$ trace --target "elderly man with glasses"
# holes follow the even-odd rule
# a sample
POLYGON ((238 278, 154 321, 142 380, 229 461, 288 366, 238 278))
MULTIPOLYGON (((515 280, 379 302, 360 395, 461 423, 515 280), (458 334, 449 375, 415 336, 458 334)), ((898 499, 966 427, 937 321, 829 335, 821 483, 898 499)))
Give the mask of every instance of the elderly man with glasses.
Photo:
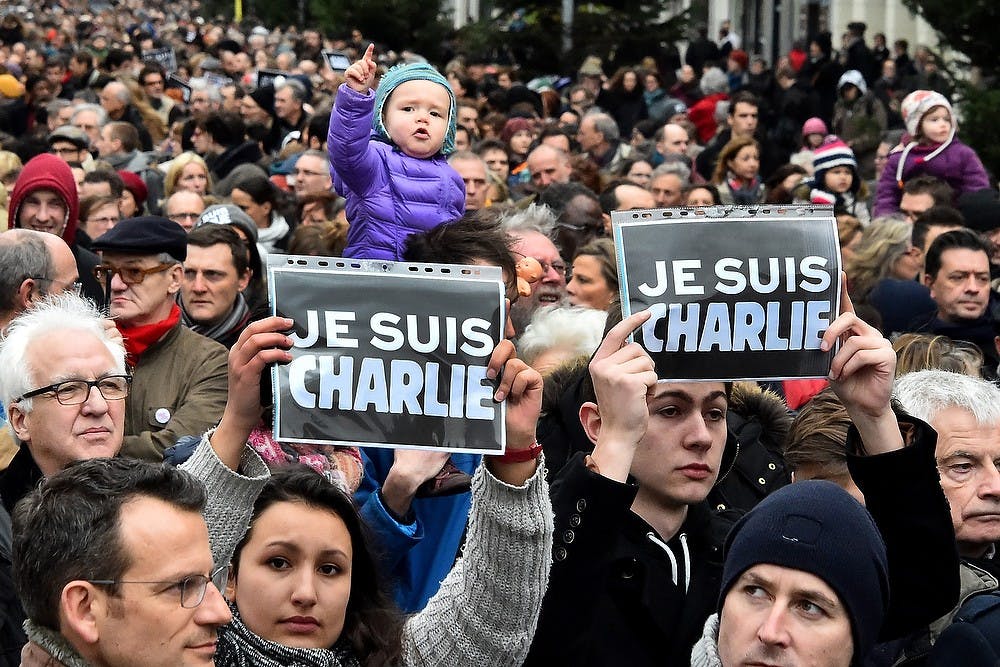
POLYGON ((102 253, 102 263, 94 268, 94 275, 104 287, 111 315, 124 339, 130 362, 134 368, 133 395, 126 412, 123 453, 129 456, 159 462, 164 451, 184 435, 199 435, 219 421, 225 404, 227 380, 226 363, 227 351, 223 346, 182 326, 180 310, 176 300, 183 278, 183 263, 187 253, 187 237, 180 225, 162 217, 147 216, 124 220, 94 241, 92 247, 102 253))
MULTIPOLYGON (((225 556, 211 552, 205 524, 235 522, 228 512, 250 505, 269 474, 262 460, 240 441, 213 442, 211 431, 181 468, 203 482, 219 500, 206 505, 205 490, 184 473, 165 466, 116 457, 123 444, 127 406, 135 397, 121 337, 109 329, 93 303, 66 292, 46 298, 13 322, 0 344, 0 398, 10 407, 11 425, 22 446, 10 468, 0 474, 0 590, 14 592, 14 578, 29 618, 31 638, 66 664, 141 665, 211 664, 217 628, 229 620, 229 612, 216 587, 225 588, 225 556), (9 512, 16 515, 13 542, 9 512), (173 585, 159 589, 150 581, 173 585), (33 500, 14 505, 31 493, 33 500)), ((273 322, 254 331, 264 337, 248 335, 232 362, 234 376, 260 377, 261 367, 283 353, 265 333, 276 329, 273 322)), ((16 657, 25 641, 20 621, 25 615, 15 595, 1 595, 0 652, 16 657)), ((245 422, 241 409, 259 403, 259 386, 243 380, 234 384, 226 424, 245 422)))

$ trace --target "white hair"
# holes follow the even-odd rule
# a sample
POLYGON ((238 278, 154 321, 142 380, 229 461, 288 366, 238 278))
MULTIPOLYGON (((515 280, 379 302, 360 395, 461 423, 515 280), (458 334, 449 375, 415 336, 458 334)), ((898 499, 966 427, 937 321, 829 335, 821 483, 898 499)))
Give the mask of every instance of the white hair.
POLYGON ((557 219, 551 208, 545 205, 532 203, 524 209, 511 214, 501 219, 500 225, 504 232, 518 237, 527 232, 537 232, 551 239, 555 229, 557 219))
POLYGON ((669 159, 662 163, 653 170, 651 174, 651 179, 655 179, 662 175, 670 174, 675 175, 681 180, 682 184, 686 185, 690 183, 691 174, 691 170, 684 162, 674 159, 669 159))
POLYGON ((549 350, 559 348, 568 350, 573 357, 592 355, 599 345, 602 339, 607 316, 607 312, 587 307, 554 305, 538 308, 517 343, 518 356, 530 365, 542 354, 549 350))
POLYGON ((709 67, 703 74, 699 84, 700 89, 705 96, 718 93, 729 93, 729 85, 728 76, 719 67, 709 67))
POLYGON ((909 414, 928 423, 932 421, 940 411, 952 407, 957 407, 969 411, 980 425, 991 425, 1000 424, 1000 388, 984 380, 963 374, 938 370, 922 370, 905 374, 897 378, 893 393, 903 409, 909 414))
POLYGON ((75 123, 79 115, 88 111, 96 114, 98 118, 97 125, 102 126, 108 122, 107 112, 100 105, 91 103, 77 105, 72 115, 70 122, 71 124, 75 123))
MULTIPOLYGON (((29 363, 27 350, 30 344, 41 336, 55 332, 79 332, 92 334, 106 346, 114 361, 116 372, 126 373, 124 345, 119 338, 110 336, 105 327, 104 317, 91 300, 69 293, 62 293, 48 296, 12 321, 0 342, 0 399, 6 407, 11 405, 16 398, 33 389, 35 370, 29 363)), ((31 412, 31 399, 22 399, 18 404, 22 412, 31 412)), ((74 346, 75 336, 67 334, 64 339, 68 347, 74 346)))

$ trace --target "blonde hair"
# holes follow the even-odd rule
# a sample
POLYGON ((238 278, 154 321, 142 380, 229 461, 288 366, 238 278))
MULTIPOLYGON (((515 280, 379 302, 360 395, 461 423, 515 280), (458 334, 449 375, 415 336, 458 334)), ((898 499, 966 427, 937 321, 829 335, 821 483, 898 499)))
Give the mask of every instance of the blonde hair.
POLYGON ((896 377, 915 371, 937 369, 979 377, 979 368, 984 361, 982 352, 973 344, 954 340, 947 336, 912 333, 907 333, 900 336, 894 341, 892 346, 897 356, 896 377))
POLYGON ((23 164, 18 155, 10 151, 2 150, 0 153, 0 179, 4 178, 13 171, 18 171, 23 168, 23 164))
POLYGON ((176 191, 176 187, 184 168, 189 164, 194 163, 200 165, 204 170, 207 176, 206 193, 211 191, 213 187, 213 182, 210 170, 202 157, 193 152, 184 152, 177 156, 172 162, 164 180, 164 191, 165 199, 170 197, 176 191))
POLYGON ((882 279, 890 276, 896 263, 911 248, 912 224, 903 218, 884 218, 875 221, 864 231, 859 245, 845 267, 849 282, 851 297, 859 302, 865 300, 876 284, 882 279))

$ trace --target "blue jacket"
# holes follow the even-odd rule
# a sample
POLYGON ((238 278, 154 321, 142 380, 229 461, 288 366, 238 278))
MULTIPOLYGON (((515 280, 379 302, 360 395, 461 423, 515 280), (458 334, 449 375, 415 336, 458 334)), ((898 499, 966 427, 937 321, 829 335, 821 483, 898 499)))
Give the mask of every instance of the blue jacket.
MULTIPOLYGON (((363 519, 370 530, 382 555, 383 571, 395 583, 394 597, 404 613, 413 613, 421 610, 437 590, 441 581, 453 566, 464 534, 472 499, 470 492, 436 498, 416 498, 410 507, 415 517, 415 523, 403 524, 394 519, 382 503, 378 492, 394 460, 393 449, 361 448, 366 473, 354 497, 363 519)), ((482 455, 452 453, 451 458, 453 465, 472 476, 482 460, 482 455)))
POLYGON ((438 225, 461 218, 465 207, 465 184, 441 153, 431 159, 419 159, 407 155, 396 147, 372 137, 372 120, 375 96, 372 91, 362 95, 344 84, 340 86, 331 115, 328 143, 334 189, 347 200, 346 215, 350 225, 343 257, 400 260, 409 234, 431 230, 438 225))

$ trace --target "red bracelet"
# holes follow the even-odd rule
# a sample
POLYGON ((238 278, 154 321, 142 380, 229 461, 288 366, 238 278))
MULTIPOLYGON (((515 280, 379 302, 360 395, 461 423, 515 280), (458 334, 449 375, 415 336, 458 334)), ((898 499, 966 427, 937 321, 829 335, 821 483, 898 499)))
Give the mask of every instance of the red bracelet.
POLYGON ((520 463, 536 460, 543 451, 543 447, 535 441, 529 448, 517 450, 507 450, 503 455, 493 455, 493 460, 499 463, 509 464, 520 463))

